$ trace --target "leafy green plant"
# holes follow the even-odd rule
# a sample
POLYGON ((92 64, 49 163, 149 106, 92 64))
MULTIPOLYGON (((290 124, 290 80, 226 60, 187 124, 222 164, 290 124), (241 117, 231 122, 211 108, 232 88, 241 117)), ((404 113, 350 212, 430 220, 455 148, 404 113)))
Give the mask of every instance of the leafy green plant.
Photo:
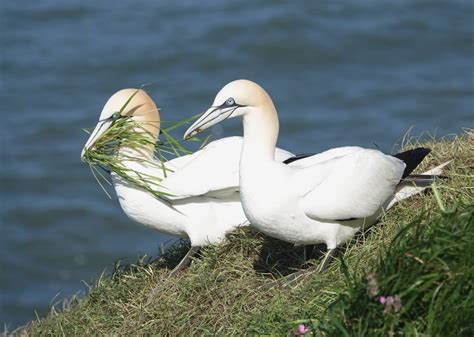
POLYGON ((366 278, 355 277, 348 272, 345 263, 341 265, 346 281, 346 289, 328 309, 317 330, 328 336, 393 336, 397 335, 412 336, 422 335, 435 336, 472 336, 474 332, 474 288, 472 282, 474 278, 474 265, 471 260, 474 255, 474 205, 463 205, 459 204, 448 210, 421 214, 413 221, 401 229, 392 242, 389 249, 374 271, 366 274, 366 278))

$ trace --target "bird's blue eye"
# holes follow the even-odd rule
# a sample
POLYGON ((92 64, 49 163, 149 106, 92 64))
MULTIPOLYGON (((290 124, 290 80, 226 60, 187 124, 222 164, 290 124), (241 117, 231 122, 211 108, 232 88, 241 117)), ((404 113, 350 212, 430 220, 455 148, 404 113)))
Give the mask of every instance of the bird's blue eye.
POLYGON ((231 97, 232 98, 228 98, 225 103, 227 106, 233 106, 235 104, 235 100, 231 97))
POLYGON ((114 119, 114 120, 119 118, 120 116, 120 112, 116 112, 112 115, 112 119, 114 119))

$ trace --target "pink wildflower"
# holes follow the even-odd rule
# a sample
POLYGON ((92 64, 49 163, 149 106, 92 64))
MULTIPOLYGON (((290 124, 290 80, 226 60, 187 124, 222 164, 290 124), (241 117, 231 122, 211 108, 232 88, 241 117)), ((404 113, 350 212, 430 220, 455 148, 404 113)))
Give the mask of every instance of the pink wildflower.
POLYGON ((309 331, 309 328, 304 325, 305 324, 300 324, 298 327, 298 335, 303 336, 309 331))
POLYGON ((396 313, 400 312, 400 311, 402 307, 401 299, 399 295, 394 295, 396 296, 380 296, 378 299, 379 302, 384 305, 384 314, 389 314, 392 310, 396 313))

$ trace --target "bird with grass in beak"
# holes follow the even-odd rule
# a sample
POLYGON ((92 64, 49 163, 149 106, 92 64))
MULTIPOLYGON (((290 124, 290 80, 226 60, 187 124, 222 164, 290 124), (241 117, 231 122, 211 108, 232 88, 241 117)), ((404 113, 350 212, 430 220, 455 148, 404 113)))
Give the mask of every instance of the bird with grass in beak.
MULTIPOLYGON (((197 152, 168 160, 156 159, 156 145, 160 132, 160 112, 151 97, 142 89, 124 89, 115 93, 110 97, 101 111, 98 124, 92 132, 81 153, 82 160, 94 164, 94 157, 99 157, 110 172, 111 180, 122 209, 130 219, 161 232, 190 240, 191 249, 170 275, 174 275, 187 266, 202 246, 219 242, 224 239, 225 234, 239 226, 248 224, 240 203, 238 170, 243 141, 241 137, 229 137, 211 142, 197 152), (95 154, 102 148, 113 149, 105 161, 102 154, 95 154), (107 137, 111 138, 109 142, 103 142, 107 137)), ((275 157, 282 161, 294 155, 286 151, 277 148, 275 157)))

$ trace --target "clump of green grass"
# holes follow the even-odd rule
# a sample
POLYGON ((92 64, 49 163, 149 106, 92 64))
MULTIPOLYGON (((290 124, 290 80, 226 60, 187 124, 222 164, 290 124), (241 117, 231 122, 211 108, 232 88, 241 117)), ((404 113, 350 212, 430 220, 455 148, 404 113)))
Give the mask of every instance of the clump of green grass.
POLYGON ((92 147, 87 150, 84 155, 84 161, 89 164, 91 171, 99 184, 110 199, 110 195, 103 184, 111 185, 109 176, 104 174, 103 172, 109 173, 113 172, 127 181, 146 190, 159 198, 167 197, 154 187, 160 187, 159 183, 162 180, 158 177, 151 177, 145 176, 127 167, 123 161, 140 161, 143 165, 155 166, 159 165, 166 175, 167 169, 163 162, 136 158, 132 158, 128 156, 119 156, 119 148, 124 147, 133 148, 137 150, 149 147, 155 147, 155 141, 149 131, 129 117, 123 117, 115 122, 107 131, 98 138, 92 147))
POLYGON ((474 332, 474 288, 472 284, 474 277, 474 265, 472 261, 474 254, 474 205, 465 205, 459 204, 447 211, 438 211, 422 214, 398 232, 391 243, 386 255, 381 258, 372 272, 368 272, 365 278, 350 273, 346 265, 342 264, 342 269, 345 273, 346 288, 327 311, 323 319, 314 319, 313 329, 320 334, 331 336, 393 336, 397 335, 412 336, 422 335, 435 336, 472 336, 474 332))
MULTIPOLYGON (((261 287, 288 273, 318 262, 320 253, 304 257, 304 247, 297 247, 266 236, 249 228, 242 228, 230 234, 222 244, 206 247, 190 268, 173 278, 168 278, 169 271, 186 252, 186 243, 181 241, 155 260, 138 262, 130 267, 121 267, 110 277, 103 277, 91 288, 89 294, 77 303, 59 313, 54 311, 47 317, 31 323, 23 332, 34 334, 97 334, 230 335, 234 334, 269 335, 285 335, 293 333, 299 324, 315 327, 315 335, 329 335, 334 331, 348 330, 348 335, 357 335, 358 318, 356 309, 351 309, 352 297, 342 301, 345 296, 358 290, 367 298, 367 272, 373 272, 379 285, 379 293, 373 298, 364 300, 371 305, 366 314, 375 315, 374 327, 389 332, 391 316, 383 314, 383 305, 377 302, 377 296, 400 296, 402 308, 399 313, 392 313, 394 318, 393 332, 398 332, 410 326, 424 333, 428 332, 428 320, 432 321, 429 331, 435 333, 449 330, 445 318, 435 322, 431 316, 440 314, 442 300, 432 305, 433 286, 445 282, 436 296, 443 296, 446 308, 462 316, 472 303, 471 298, 461 289, 462 298, 449 295, 444 286, 454 289, 466 275, 450 274, 449 269, 460 271, 450 264, 446 270, 440 261, 448 257, 459 267, 469 262, 467 252, 452 246, 454 238, 464 230, 466 238, 472 237, 473 226, 464 222, 456 227, 455 223, 466 218, 467 206, 474 202, 474 133, 468 130, 465 134, 453 139, 431 141, 423 145, 432 148, 433 152, 424 162, 419 172, 453 159, 445 171, 447 178, 437 182, 438 195, 446 209, 458 209, 456 213, 448 214, 440 213, 436 198, 430 191, 405 200, 385 214, 381 222, 357 236, 341 250, 339 258, 323 274, 310 274, 289 287, 276 287, 269 289, 261 287), (413 256, 420 257, 427 267, 426 272, 410 264, 410 281, 420 286, 404 294, 403 283, 394 276, 389 280, 390 272, 398 267, 405 267, 405 263, 420 264, 414 258, 403 254, 401 248, 413 249, 417 237, 425 244, 422 256, 418 250, 413 256), (452 225, 457 231, 448 241, 436 240, 433 247, 427 241, 439 232, 446 238, 452 225), (333 327, 337 322, 330 317, 332 311, 340 320, 342 328, 333 327), (440 271, 441 277, 432 280, 425 276, 440 271), (421 218, 420 231, 415 223, 421 218), (452 223, 443 230, 445 222, 452 223)), ((408 147, 421 145, 413 141, 408 147)))
MULTIPOLYGON (((130 116, 123 116, 122 113, 139 90, 136 90, 127 100, 117 113, 118 117, 113 120, 112 124, 94 143, 84 154, 84 161, 89 164, 91 171, 99 185, 110 198, 110 194, 104 186, 111 185, 110 178, 107 173, 114 173, 130 183, 147 191, 156 197, 167 201, 170 195, 159 188, 162 178, 138 172, 128 167, 124 162, 137 162, 149 167, 156 167, 162 170, 164 178, 172 171, 164 164, 172 157, 177 157, 191 153, 180 142, 171 135, 170 131, 194 119, 196 116, 180 121, 169 123, 168 127, 157 131, 161 132, 161 139, 156 140, 154 135, 147 129, 160 127, 160 123, 145 123, 136 121, 130 116), (133 149, 137 153, 152 148, 155 156, 146 160, 144 157, 132 156, 120 152, 121 148, 133 149)), ((200 139, 194 137, 195 141, 200 139)))

